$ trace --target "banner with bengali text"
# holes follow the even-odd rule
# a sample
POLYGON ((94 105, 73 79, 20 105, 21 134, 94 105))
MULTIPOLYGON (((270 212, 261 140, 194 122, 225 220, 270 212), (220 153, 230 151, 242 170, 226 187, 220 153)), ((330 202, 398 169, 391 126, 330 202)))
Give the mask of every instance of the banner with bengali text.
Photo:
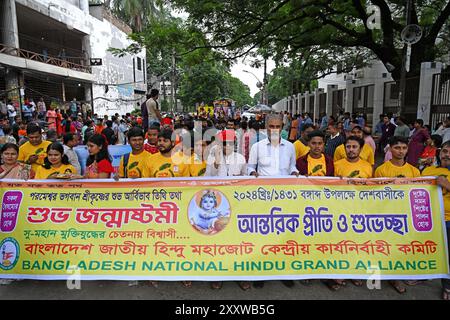
POLYGON ((277 177, 271 178, 237 177, 224 179, 194 178, 120 180, 28 181, 6 180, 0 181, 2 208, 0 219, 0 278, 49 279, 67 279, 76 273, 83 279, 136 280, 253 280, 286 279, 422 279, 449 278, 448 252, 441 190, 432 178, 402 179, 358 179, 277 177))

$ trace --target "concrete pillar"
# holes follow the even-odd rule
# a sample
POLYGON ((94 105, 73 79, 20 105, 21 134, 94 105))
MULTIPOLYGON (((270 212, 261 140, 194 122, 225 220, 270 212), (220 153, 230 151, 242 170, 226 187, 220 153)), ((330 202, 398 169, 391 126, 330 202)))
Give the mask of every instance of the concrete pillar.
MULTIPOLYGON (((1 43, 14 48, 19 48, 19 43, 18 30, 15 0, 0 0, 0 16, 2 23, 0 27, 2 31, 1 34, 1 43)), ((7 67, 6 68, 5 73, 5 77, 6 89, 8 92, 8 99, 19 102, 20 98, 19 90, 12 90, 19 87, 19 78, 20 74, 17 70, 7 67)), ((6 52, 9 54, 15 54, 15 50, 6 52)))
POLYGON ((80 9, 84 12, 88 14, 89 14, 89 0, 79 0, 80 9))
POLYGON ((443 67, 441 62, 437 62, 433 64, 433 67, 431 62, 423 62, 421 65, 420 79, 419 92, 418 104, 417 117, 419 119, 423 119, 424 124, 431 124, 431 106, 432 84, 433 74, 440 73, 443 67))
POLYGON ((92 89, 91 84, 86 84, 84 85, 85 97, 85 101, 89 103, 92 103, 92 89))
POLYGON ((302 102, 304 94, 302 93, 300 93, 299 96, 299 114, 303 114, 304 111, 303 111, 305 107, 303 101, 302 102))
POLYGON ((19 48, 19 40, 16 10, 15 0, 0 0, 1 16, 3 22, 0 26, 2 31, 2 43, 8 46, 19 48))
POLYGON ((353 109, 353 88, 354 88, 356 83, 355 80, 347 80, 346 83, 346 94, 345 112, 349 112, 352 113, 353 109))
POLYGON ((298 103, 297 105, 297 109, 295 113, 298 114, 302 113, 301 112, 302 95, 300 93, 298 94, 297 95, 297 99, 298 103))
POLYGON ((316 119, 318 119, 319 115, 319 105, 320 103, 319 94, 324 91, 323 90, 322 88, 316 88, 313 94, 314 94, 314 103, 312 119, 313 119, 313 123, 316 123, 316 119))
POLYGON ((305 100, 305 108, 304 112, 310 113, 310 108, 309 93, 307 90, 304 94, 305 100))
POLYGON ((338 86, 336 85, 327 85, 327 89, 326 104, 326 112, 327 116, 333 115, 332 114, 332 106, 333 92, 337 90, 338 86))
POLYGON ((379 115, 383 113, 384 99, 384 84, 389 79, 385 78, 377 78, 375 80, 373 96, 373 107, 372 128, 372 133, 374 133, 376 124, 379 122, 379 115))

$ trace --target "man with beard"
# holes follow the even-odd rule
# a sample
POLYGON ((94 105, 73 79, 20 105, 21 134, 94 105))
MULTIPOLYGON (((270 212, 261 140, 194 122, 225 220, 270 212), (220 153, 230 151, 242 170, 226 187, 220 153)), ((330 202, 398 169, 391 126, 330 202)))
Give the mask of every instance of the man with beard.
MULTIPOLYGON (((407 154, 408 150, 408 140, 403 137, 394 137, 396 136, 390 138, 389 142, 392 155, 392 159, 386 162, 377 168, 374 175, 375 178, 387 177, 394 178, 414 178, 420 176, 420 172, 417 168, 406 162, 405 158, 407 154)), ((389 282, 398 293, 402 294, 406 292, 406 288, 403 286, 399 280, 390 280, 389 282)))
MULTIPOLYGON (((373 166, 375 162, 373 149, 369 145, 364 143, 361 150, 359 155, 361 159, 366 161, 372 166, 373 166)), ((347 152, 345 144, 342 144, 337 147, 334 154, 334 159, 333 159, 335 163, 342 159, 346 159, 346 152, 347 152)), ((363 140, 363 143, 364 141, 364 133, 361 127, 359 126, 355 126, 351 131, 350 135, 356 137, 363 140)))
POLYGON ((344 144, 345 148, 346 157, 335 162, 334 165, 335 172, 335 176, 341 177, 356 178, 372 178, 373 174, 372 169, 372 165, 368 162, 362 159, 360 155, 364 145, 364 141, 362 138, 354 136, 349 136, 344 144))
MULTIPOLYGON (((159 152, 152 155, 148 158, 150 177, 161 178, 184 177, 190 177, 189 158, 183 155, 182 151, 174 151, 176 135, 171 129, 163 129, 158 135, 158 139, 157 144, 159 152)), ((181 281, 184 287, 188 288, 192 286, 192 281, 181 281)), ((154 287, 158 287, 157 281, 151 281, 151 283, 154 287)))
MULTIPOLYGON (((442 191, 443 195, 445 216, 447 236, 447 240, 448 244, 447 248, 450 248, 450 140, 442 144, 441 150, 439 154, 440 162, 440 166, 433 166, 425 168, 422 173, 422 176, 438 176, 437 182, 443 189, 442 191)), ((450 279, 442 279, 442 300, 450 300, 450 279)))
POLYGON ((157 145, 160 152, 150 156, 149 162, 151 166, 150 167, 150 176, 158 178, 185 177, 190 177, 189 166, 189 161, 186 161, 186 158, 181 151, 173 152, 173 149, 175 145, 175 135, 172 130, 164 129, 158 134, 158 140, 157 145))

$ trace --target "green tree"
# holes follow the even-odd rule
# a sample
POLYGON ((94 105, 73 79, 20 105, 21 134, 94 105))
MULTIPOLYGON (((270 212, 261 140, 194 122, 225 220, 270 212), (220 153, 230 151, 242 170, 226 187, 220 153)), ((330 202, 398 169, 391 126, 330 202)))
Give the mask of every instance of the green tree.
POLYGON ((104 4, 108 7, 111 7, 113 13, 120 18, 129 25, 131 26, 134 31, 139 32, 150 23, 151 18, 160 15, 165 12, 160 0, 109 0, 104 4))
POLYGON ((223 96, 227 88, 226 79, 224 72, 221 68, 221 66, 210 62, 206 62, 191 67, 185 70, 181 79, 179 96, 182 103, 185 108, 190 108, 194 107, 196 103, 202 103, 200 102, 208 103, 223 96))
POLYGON ((231 98, 232 100, 236 101, 236 105, 239 107, 247 104, 251 105, 253 101, 252 97, 250 95, 250 91, 249 87, 240 80, 238 78, 234 77, 227 71, 225 75, 226 79, 226 82, 228 86, 228 93, 227 97, 231 98))
MULTIPOLYGON (((325 52, 338 48, 367 50, 386 65, 389 63, 396 68, 391 72, 395 80, 400 78, 402 63, 406 48, 401 42, 400 35, 406 24, 405 14, 407 1, 395 1, 373 0, 369 3, 365 0, 276 0, 254 1, 231 0, 227 1, 213 0, 171 0, 172 3, 190 14, 190 21, 209 35, 209 46, 220 51, 229 51, 235 57, 243 56, 255 48, 265 49, 271 56, 281 56, 288 55, 304 48, 317 48, 325 52), (371 15, 366 12, 370 3, 380 8, 381 22, 380 29, 370 30, 366 23, 371 15)), ((450 49, 448 42, 437 43, 437 39, 449 28, 450 0, 415 0, 412 7, 411 22, 422 27, 423 35, 420 41, 412 46, 410 77, 420 72, 420 62, 433 61, 443 53, 447 53, 450 49)))

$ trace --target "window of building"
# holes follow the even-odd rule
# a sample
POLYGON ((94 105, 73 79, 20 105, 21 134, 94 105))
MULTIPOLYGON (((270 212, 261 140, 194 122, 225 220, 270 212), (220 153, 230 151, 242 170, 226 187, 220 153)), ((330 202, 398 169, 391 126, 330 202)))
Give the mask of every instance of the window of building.
POLYGON ((138 66, 138 70, 142 70, 142 62, 141 58, 137 57, 138 66))

